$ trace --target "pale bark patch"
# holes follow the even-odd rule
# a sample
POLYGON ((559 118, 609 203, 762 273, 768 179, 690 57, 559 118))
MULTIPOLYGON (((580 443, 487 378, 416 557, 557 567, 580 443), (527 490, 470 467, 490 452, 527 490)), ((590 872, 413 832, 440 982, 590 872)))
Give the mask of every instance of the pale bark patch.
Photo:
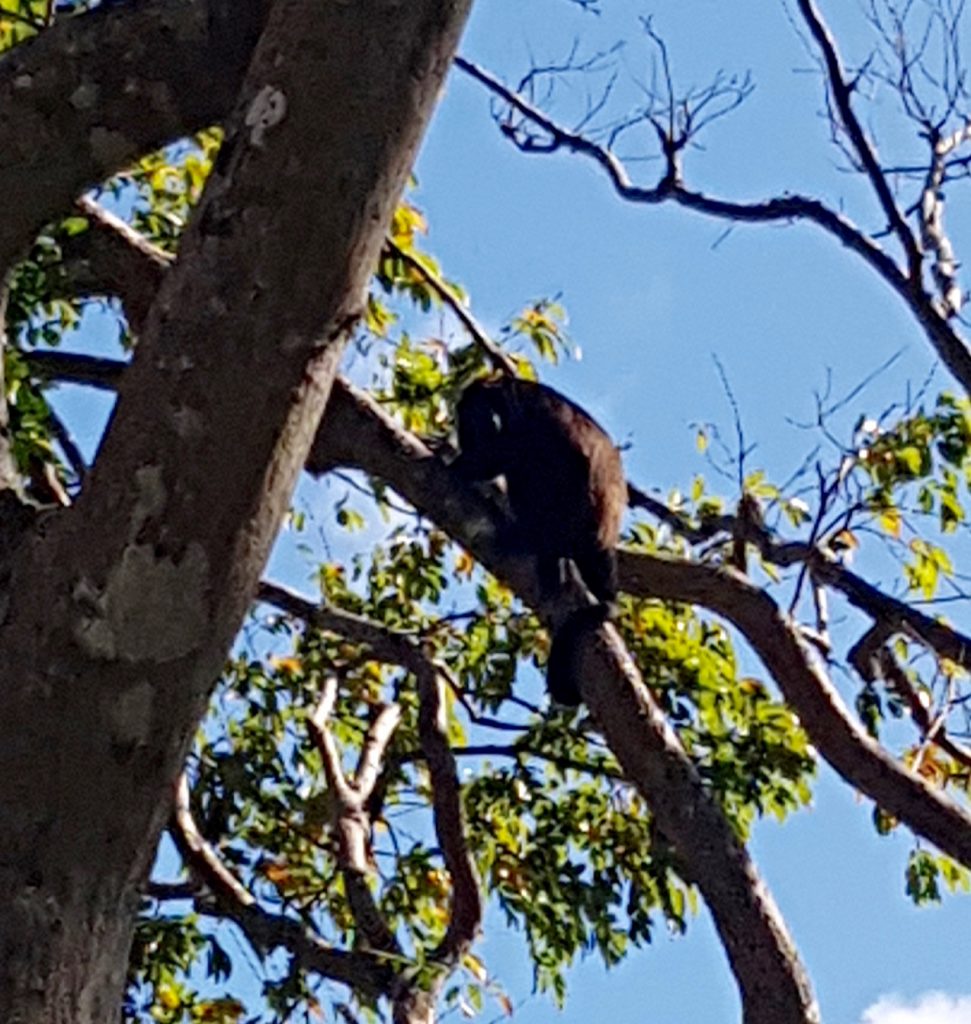
POLYGON ((286 115, 287 105, 286 97, 282 91, 266 84, 254 99, 246 113, 245 123, 250 129, 249 140, 254 147, 263 147, 266 131, 280 123, 286 115))
POLYGON ((72 93, 69 98, 70 103, 76 110, 90 110, 94 108, 99 98, 99 90, 97 85, 93 82, 89 80, 81 83, 72 93))
POLYGON ((163 663, 185 656, 202 645, 206 638, 208 627, 206 598, 209 582, 209 561, 201 545, 193 542, 180 558, 158 557, 152 544, 134 544, 129 546, 111 572, 103 589, 81 579, 73 591, 78 614, 73 625, 74 638, 89 656, 105 660, 147 661, 163 663))
POLYGON ((141 747, 146 744, 151 734, 154 697, 154 690, 150 683, 143 679, 123 692, 112 694, 110 700, 106 702, 105 712, 109 725, 109 735, 113 745, 126 748, 141 747))

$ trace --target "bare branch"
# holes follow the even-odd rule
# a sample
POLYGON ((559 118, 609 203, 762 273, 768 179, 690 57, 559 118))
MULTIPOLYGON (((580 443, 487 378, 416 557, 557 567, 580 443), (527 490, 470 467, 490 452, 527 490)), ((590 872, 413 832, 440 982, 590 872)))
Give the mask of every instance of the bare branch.
POLYGON ((922 253, 893 196, 873 145, 867 136, 853 109, 852 100, 853 84, 847 80, 835 41, 813 0, 796 0, 798 8, 821 53, 826 71, 828 85, 842 126, 849 137, 853 150, 863 169, 886 217, 906 256, 910 281, 919 287, 922 273, 922 253))
POLYGON ((931 137, 932 161, 927 173, 920 204, 919 215, 923 244, 933 255, 932 273, 938 290, 940 314, 947 319, 959 315, 964 298, 957 276, 958 265, 954 253, 953 246, 944 228, 944 197, 943 188, 949 154, 956 148, 971 139, 971 120, 946 138, 931 137))
POLYGON ((428 661, 416 638, 404 633, 392 631, 365 617, 314 602, 279 584, 264 581, 259 584, 256 598, 271 605, 319 630, 333 633, 365 645, 378 660, 403 667, 415 675, 424 668, 428 661))
POLYGON ((199 830, 191 810, 189 785, 187 776, 183 771, 177 779, 170 832, 184 862, 214 894, 219 899, 245 908, 255 905, 256 899, 222 862, 218 855, 199 830))
MULTIPOLYGON (((308 722, 311 735, 321 756, 325 777, 332 797, 334 826, 337 836, 337 861, 342 873, 350 907, 357 928, 370 949, 400 956, 401 948, 372 895, 368 880, 372 874, 370 846, 371 823, 366 804, 372 792, 349 784, 343 770, 339 751, 328 726, 328 722, 337 694, 337 679, 330 675, 325 679, 322 695, 308 722)), ((369 738, 378 762, 400 716, 400 708, 390 704, 382 710, 386 712, 381 729, 382 744, 370 729, 369 738)))
MULTIPOLYGON (((430 775, 435 829, 452 885, 452 901, 448 929, 431 959, 448 969, 456 964, 472 944, 481 926, 482 906, 477 875, 467 843, 457 767, 448 743, 442 677, 436 665, 410 640, 360 616, 316 606, 281 587, 263 583, 259 597, 321 629, 334 632, 367 645, 380 657, 401 664, 417 677, 419 697, 419 737, 430 775)), ((320 752, 329 784, 339 805, 336 816, 346 877, 358 895, 355 919, 376 932, 368 935, 376 949, 399 950, 366 889, 359 891, 367 865, 367 825, 366 804, 372 789, 349 786, 340 764, 340 755, 326 726, 337 693, 337 681, 330 677, 310 723, 320 752)), ((377 778, 376 761, 391 735, 400 712, 386 707, 370 728, 358 776, 374 783, 377 778)), ((422 997, 431 999, 447 975, 441 972, 431 990, 422 997)))
POLYGON ((376 714, 368 729, 355 772, 353 784, 357 792, 366 798, 371 797, 379 780, 381 764, 401 716, 400 706, 392 703, 379 706, 376 714))
MULTIPOLYGON (((461 57, 455 63, 543 132, 542 139, 506 123, 501 126, 504 133, 525 153, 550 153, 564 148, 592 159, 605 171, 616 192, 627 201, 650 205, 670 202, 712 217, 740 223, 760 223, 806 221, 817 225, 865 261, 906 303, 942 362, 967 392, 971 395, 971 352, 966 341, 924 289, 919 272, 914 275, 912 254, 906 274, 876 240, 862 231, 853 221, 816 199, 800 195, 784 195, 753 203, 738 203, 716 198, 684 186, 674 152, 666 152, 667 168, 656 186, 646 187, 634 185, 618 155, 586 136, 562 126, 483 69, 461 57)), ((902 230, 912 242, 904 248, 911 255, 916 244, 905 222, 901 220, 902 230)), ((884 177, 880 176, 891 207, 897 210, 884 177)), ((864 134, 861 138, 872 161, 876 161, 864 134)), ((850 84, 842 83, 849 96, 850 84)))
POLYGON ((481 926, 483 909, 475 865, 467 845, 457 766, 447 738, 446 708, 443 691, 444 682, 429 662, 418 675, 420 705, 419 714, 419 736, 431 780, 435 830, 452 883, 452 900, 449 924, 445 935, 434 955, 435 959, 447 965, 455 965, 472 945, 481 926))
POLYGON ((182 882, 164 882, 151 880, 146 883, 143 891, 144 895, 152 899, 160 901, 195 899, 199 894, 202 888, 202 884, 194 880, 190 880, 182 882))

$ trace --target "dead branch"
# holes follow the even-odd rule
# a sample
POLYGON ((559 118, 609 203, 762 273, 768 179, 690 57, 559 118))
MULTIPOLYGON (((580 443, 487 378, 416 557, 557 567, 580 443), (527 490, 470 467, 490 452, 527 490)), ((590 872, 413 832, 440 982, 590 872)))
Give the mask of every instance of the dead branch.
MULTIPOLYGON (((566 149, 593 160, 607 175, 616 193, 629 202, 651 205, 670 202, 709 216, 738 223, 757 223, 806 221, 817 225, 865 261, 904 301, 942 362, 966 391, 971 395, 971 351, 966 340, 924 287, 920 275, 920 250, 895 203, 875 155, 851 108, 845 114, 857 128, 858 154, 864 167, 872 170, 871 182, 907 256, 907 271, 902 270, 886 250, 845 215, 826 206, 820 200, 797 194, 788 194, 753 203, 741 203, 715 198, 685 186, 677 153, 684 147, 677 136, 661 138, 664 170, 655 186, 638 186, 632 182, 621 159, 606 146, 577 131, 564 127, 487 71, 463 58, 456 58, 457 66, 474 78, 542 133, 539 138, 520 127, 503 127, 504 134, 525 153, 548 153, 566 149)), ((837 58, 835 68, 848 98, 850 89, 837 58)), ((806 13, 816 13, 809 0, 799 0, 806 13)))
POLYGON ((927 172, 919 208, 922 241, 926 249, 933 254, 932 272, 938 290, 940 314, 948 319, 958 315, 962 308, 964 296, 957 277, 958 266, 952 243, 944 228, 944 194, 943 190, 949 157, 954 150, 971 139, 971 121, 943 138, 936 132, 931 137, 932 159, 927 172))

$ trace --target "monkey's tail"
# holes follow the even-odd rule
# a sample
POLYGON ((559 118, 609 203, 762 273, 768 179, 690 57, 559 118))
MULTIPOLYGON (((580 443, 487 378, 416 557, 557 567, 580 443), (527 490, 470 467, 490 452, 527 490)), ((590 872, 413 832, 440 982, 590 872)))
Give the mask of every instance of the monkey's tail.
POLYGON ((613 614, 612 605, 600 603, 579 610, 568 617, 553 635, 547 667, 547 685, 550 696, 558 704, 574 707, 581 703, 578 656, 580 643, 588 632, 596 629, 613 614))

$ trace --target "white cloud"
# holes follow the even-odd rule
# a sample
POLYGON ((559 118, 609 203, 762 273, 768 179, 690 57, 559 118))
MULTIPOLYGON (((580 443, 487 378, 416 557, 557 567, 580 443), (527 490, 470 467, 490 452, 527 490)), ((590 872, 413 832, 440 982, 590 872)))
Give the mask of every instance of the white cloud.
POLYGON ((861 1024, 971 1024, 971 995, 954 996, 941 992, 926 992, 910 1000, 895 994, 882 996, 862 1013, 861 1024))

